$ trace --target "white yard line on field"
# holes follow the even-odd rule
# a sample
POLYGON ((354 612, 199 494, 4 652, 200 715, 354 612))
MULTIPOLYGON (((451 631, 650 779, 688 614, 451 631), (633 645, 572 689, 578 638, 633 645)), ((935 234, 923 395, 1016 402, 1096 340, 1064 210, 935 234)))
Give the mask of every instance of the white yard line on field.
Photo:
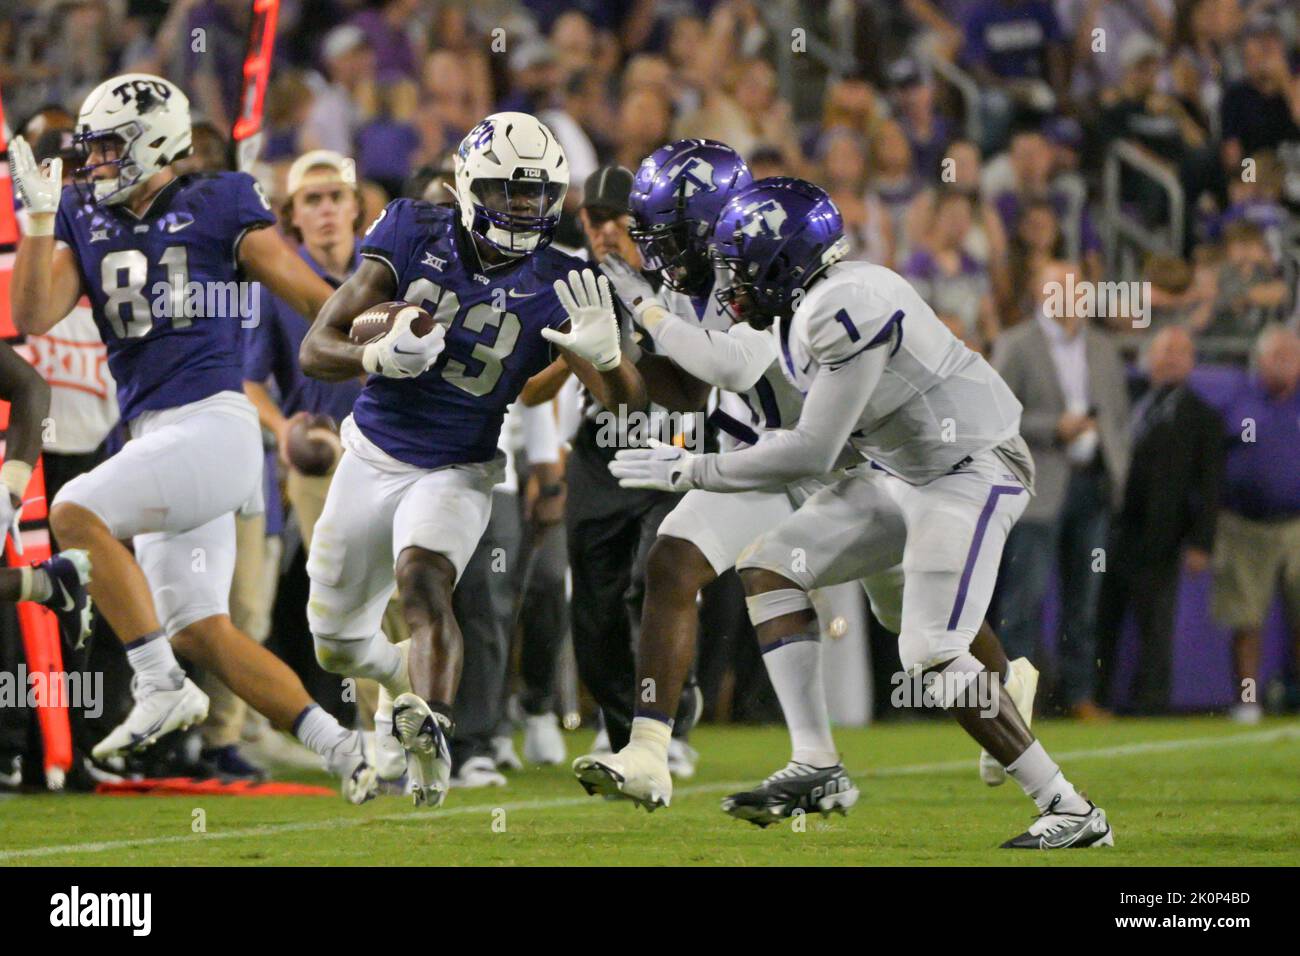
MULTIPOLYGON (((432 822, 444 817, 491 813, 498 809, 507 812, 538 811, 590 804, 592 798, 584 796, 489 804, 453 806, 435 811, 418 811, 412 808, 402 812, 368 816, 357 815, 321 820, 273 824, 200 834, 189 834, 43 846, 0 851, 0 863, 75 853, 98 853, 121 849, 257 837, 362 826, 377 822, 411 821, 426 817, 432 822)), ((1054 755, 1059 761, 1066 762, 1249 744, 1261 744, 1300 739, 1300 725, 1274 729, 1219 736, 1140 742, 1101 748, 1061 752, 1054 755)), ((948 772, 975 769, 974 757, 953 760, 888 767, 856 772, 854 776, 870 779, 948 772)), ((677 787, 674 795, 678 797, 737 790, 752 785, 754 780, 677 787)))

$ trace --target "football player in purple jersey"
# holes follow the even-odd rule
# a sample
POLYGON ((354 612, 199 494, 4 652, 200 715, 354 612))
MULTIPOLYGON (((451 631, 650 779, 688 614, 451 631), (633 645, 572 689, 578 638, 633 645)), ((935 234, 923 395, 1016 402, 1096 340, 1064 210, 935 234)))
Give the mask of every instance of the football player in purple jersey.
POLYGON ((345 448, 316 529, 308 564, 311 586, 308 615, 320 662, 329 670, 377 680, 382 690, 376 730, 390 730, 407 750, 411 788, 417 805, 441 806, 450 776, 449 738, 462 658, 462 637, 452 610, 452 592, 488 521, 492 486, 502 479, 497 440, 505 412, 528 380, 552 362, 552 345, 606 407, 645 405, 644 383, 623 352, 607 280, 550 246, 569 179, 568 161, 550 130, 526 113, 498 113, 484 119, 464 138, 455 157, 455 207, 402 198, 388 205, 362 238, 362 264, 330 299, 302 344, 301 359, 307 374, 328 380, 370 375, 340 434, 345 448), (402 312, 382 337, 361 346, 348 338, 354 316, 391 299, 420 305, 435 317, 434 331, 418 337, 402 312), (397 647, 381 632, 381 615, 396 587, 412 639, 397 647))
POLYGON ((275 218, 257 183, 245 173, 178 174, 171 165, 192 147, 188 100, 175 84, 148 74, 127 74, 107 80, 89 94, 78 116, 76 139, 86 157, 74 187, 62 188, 60 159, 38 167, 22 139, 13 142, 13 175, 31 223, 16 257, 11 294, 15 324, 29 335, 50 329, 86 294, 103 339, 131 439, 119 454, 65 485, 51 507, 50 523, 62 545, 88 550, 96 572, 89 591, 125 646, 134 674, 135 703, 127 718, 92 750, 97 760, 147 746, 164 734, 203 720, 209 700, 179 666, 172 649, 213 673, 280 729, 291 729, 343 780, 344 797, 357 804, 373 796, 377 785, 366 740, 313 703, 291 668, 232 625, 227 608, 235 555, 235 511, 255 512, 261 505, 262 446, 257 414, 242 390, 242 323, 251 319, 246 275, 262 282, 303 314, 314 315, 332 291, 271 228, 275 218))

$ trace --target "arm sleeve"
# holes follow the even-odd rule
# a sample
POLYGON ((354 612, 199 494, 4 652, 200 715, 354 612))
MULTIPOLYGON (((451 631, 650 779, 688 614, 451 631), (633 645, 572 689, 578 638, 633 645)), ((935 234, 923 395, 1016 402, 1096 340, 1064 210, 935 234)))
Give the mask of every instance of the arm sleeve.
POLYGON ((776 359, 775 347, 769 334, 747 326, 736 326, 725 332, 700 328, 669 314, 650 331, 658 352, 666 356, 689 374, 702 381, 729 391, 742 392, 752 387, 776 359))
POLYGON ((779 486, 806 477, 824 474, 832 469, 878 382, 887 363, 888 351, 882 348, 866 350, 845 362, 819 371, 806 398, 796 429, 770 432, 756 446, 729 453, 704 455, 693 460, 691 475, 695 487, 718 491, 737 491, 779 486))

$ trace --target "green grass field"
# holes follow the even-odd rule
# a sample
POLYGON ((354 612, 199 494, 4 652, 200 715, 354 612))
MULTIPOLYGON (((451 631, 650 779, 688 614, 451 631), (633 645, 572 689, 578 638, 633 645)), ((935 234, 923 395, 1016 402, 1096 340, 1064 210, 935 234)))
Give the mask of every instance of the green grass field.
MULTIPOLYGON (((719 797, 774 770, 788 752, 781 728, 702 727, 692 740, 703 755, 696 779, 678 786, 671 807, 649 816, 626 803, 587 798, 565 767, 514 773, 507 788, 452 792, 441 811, 416 810, 400 797, 383 797, 358 809, 331 798, 14 796, 0 800, 0 865, 768 865, 1295 865, 1300 862, 1300 720, 1275 720, 1247 729, 1218 718, 1123 721, 1101 726, 1045 721, 1037 729, 1070 778, 1106 809, 1117 832, 1115 848, 1064 854, 1009 853, 994 848, 1028 824, 1033 808, 1013 784, 989 790, 976 777, 973 745, 953 726, 934 720, 838 732, 837 737, 863 796, 849 817, 808 817, 801 832, 789 824, 761 830, 719 812, 719 797), (204 810, 207 833, 192 832, 193 810, 204 810)), ((568 735, 571 757, 590 741, 589 731, 568 735)))

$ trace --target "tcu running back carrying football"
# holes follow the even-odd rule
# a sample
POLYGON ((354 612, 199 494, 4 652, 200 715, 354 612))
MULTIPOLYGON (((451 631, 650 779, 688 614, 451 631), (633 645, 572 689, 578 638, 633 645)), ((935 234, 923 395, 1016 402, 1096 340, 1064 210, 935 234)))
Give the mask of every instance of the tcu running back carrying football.
MULTIPOLYGON (((1020 404, 991 366, 952 335, 910 285, 891 270, 864 262, 842 262, 844 243, 842 216, 824 190, 798 179, 776 178, 753 183, 730 198, 716 221, 713 250, 727 283, 717 297, 740 320, 772 331, 786 376, 806 396, 798 424, 747 448, 702 456, 668 446, 621 451, 610 468, 626 487, 734 492, 776 487, 829 472, 848 445, 862 460, 841 479, 811 496, 796 512, 756 538, 738 562, 760 640, 818 653, 817 629, 808 590, 845 581, 877 579, 871 591, 873 609, 898 636, 901 661, 910 674, 939 674, 944 705, 1037 804, 1041 816, 1004 847, 1046 849, 1113 844, 1113 834, 1103 811, 1077 792, 1027 727, 1001 680, 992 714, 983 713, 961 689, 986 669, 970 649, 988 606, 1005 538, 1032 493, 1032 461, 1019 432, 1020 404)), ((768 779, 776 784, 806 771, 794 762, 768 779)))
POLYGON ((147 746, 163 735, 204 719, 209 701, 179 666, 172 648, 219 678, 280 729, 291 729, 344 780, 344 795, 356 804, 372 797, 377 786, 363 734, 347 730, 312 701, 289 666, 234 627, 227 613, 235 556, 235 511, 260 508, 263 453, 257 415, 242 390, 240 297, 236 284, 246 271, 305 314, 313 315, 332 292, 270 227, 276 219, 253 178, 241 173, 177 175, 170 164, 190 152, 191 124, 187 99, 178 87, 154 75, 128 74, 108 80, 89 93, 78 117, 76 139, 85 156, 76 188, 63 189, 60 159, 39 168, 21 137, 13 143, 13 175, 31 223, 17 254, 12 287, 13 316, 22 332, 39 335, 54 326, 86 293, 104 343, 131 439, 117 455, 63 486, 50 511, 50 524, 61 546, 87 550, 95 567, 90 593, 123 643, 135 674, 133 710, 92 751, 100 759, 147 746), (132 538, 135 556, 121 541, 132 538))
MULTIPOLYGON (((452 592, 489 519, 492 486, 503 477, 497 440, 505 411, 529 378, 550 364, 550 342, 604 405, 641 408, 646 397, 640 375, 622 352, 607 279, 582 268, 584 263, 549 247, 570 177, 565 155, 549 129, 526 113, 498 113, 484 119, 464 138, 455 157, 455 208, 399 198, 381 213, 362 240, 363 263, 328 302, 300 348, 306 373, 331 381, 368 373, 370 377, 340 434, 345 448, 315 533, 308 564, 311 586, 308 614, 319 661, 330 671, 378 680, 382 691, 376 723, 381 742, 405 748, 415 803, 437 808, 442 802, 449 782, 451 717, 461 666, 461 633, 452 613, 452 592), (397 299, 420 306, 433 316, 432 329, 422 336, 414 325, 419 309, 396 309, 388 332, 363 345, 348 336, 354 317, 379 303, 397 299), (412 639, 395 647, 380 630, 383 611, 396 586, 412 639)), ((401 763, 385 760, 393 775, 400 775, 401 763)))

